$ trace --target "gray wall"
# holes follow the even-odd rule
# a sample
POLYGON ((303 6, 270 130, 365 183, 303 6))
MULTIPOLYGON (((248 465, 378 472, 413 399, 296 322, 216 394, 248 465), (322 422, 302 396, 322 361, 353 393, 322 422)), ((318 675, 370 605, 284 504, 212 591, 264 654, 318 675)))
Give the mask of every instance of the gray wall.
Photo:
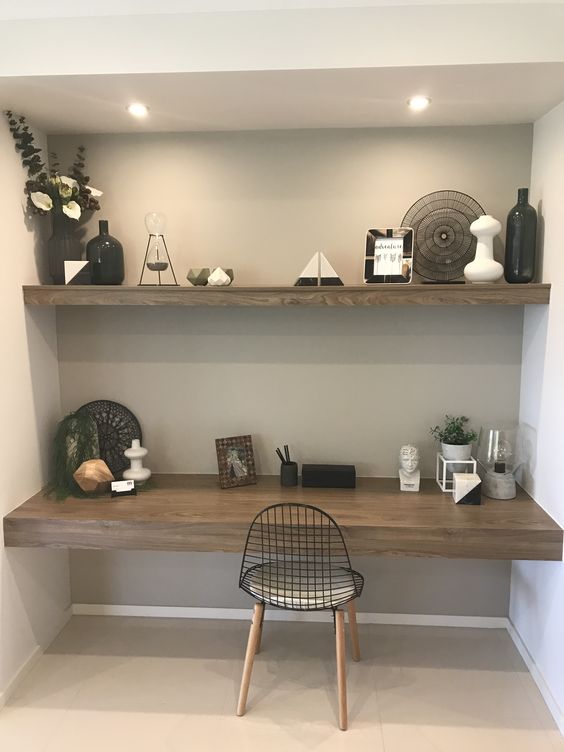
POLYGON ((48 145, 59 153, 62 166, 70 163, 77 145, 83 142, 87 148, 87 171, 94 187, 103 191, 102 210, 91 219, 88 233, 95 234, 99 217, 110 219, 110 231, 123 241, 126 252, 127 281, 137 284, 147 241, 144 217, 148 211, 163 211, 167 216, 166 240, 177 274, 184 280, 189 267, 220 265, 234 268, 238 284, 292 284, 315 250, 324 251, 346 283, 361 283, 362 259, 367 228, 399 226, 409 206, 429 191, 454 188, 475 197, 487 212, 503 220, 516 199, 516 187, 529 184, 533 126, 512 126, 333 130, 52 137, 48 145))
MULTIPOLYGON (((424 475, 432 475, 434 450, 427 429, 447 411, 469 414, 474 425, 517 418, 522 338, 522 310, 515 308, 295 310, 217 309, 111 309, 58 311, 60 376, 63 410, 72 410, 91 398, 106 397, 128 404, 141 420, 152 470, 174 472, 215 472, 214 437, 252 432, 260 473, 276 472, 273 446, 288 440, 300 461, 354 461, 361 475, 395 475, 398 446, 410 440, 422 446, 424 475)), ((183 276, 188 267, 218 263, 234 267, 239 284, 291 283, 314 250, 324 250, 347 282, 358 282, 366 228, 398 224, 411 203, 427 191, 453 186, 474 195, 490 213, 503 219, 518 187, 529 183, 532 130, 526 126, 477 128, 166 135, 52 139, 51 146, 66 154, 80 140, 89 148, 93 184, 105 192, 102 214, 126 246, 130 282, 134 281, 145 249, 144 212, 164 208, 170 220, 167 238, 177 271, 183 276)), ((198 605, 240 605, 233 583, 235 556, 75 552, 72 557, 73 600, 198 605), (206 573, 211 595, 198 591, 196 572, 206 573)), ((507 613, 509 570, 505 563, 386 560, 362 561, 369 581, 364 610, 498 615, 507 613)))
MULTIPOLYGON (((253 600, 237 588, 240 560, 239 554, 138 552, 126 551, 72 551, 70 556, 72 599, 74 603, 87 603, 232 608, 250 608, 253 600)), ((363 612, 388 613, 506 616, 508 611, 510 562, 499 561, 457 560, 377 557, 357 557, 353 564, 365 575, 366 585, 358 607, 363 612)))
POLYGON ((293 309, 151 309, 60 309, 58 322, 60 371, 63 409, 71 411, 90 399, 105 397, 127 404, 140 419, 149 453, 148 466, 159 472, 217 472, 214 438, 252 432, 259 473, 276 473, 278 466, 273 447, 289 441, 298 461, 356 462, 360 476, 390 476, 397 471, 397 453, 401 444, 411 441, 421 445, 424 475, 433 475, 435 447, 427 430, 447 412, 468 414, 477 428, 482 422, 515 419, 518 406, 523 311, 517 308, 483 308, 293 309))

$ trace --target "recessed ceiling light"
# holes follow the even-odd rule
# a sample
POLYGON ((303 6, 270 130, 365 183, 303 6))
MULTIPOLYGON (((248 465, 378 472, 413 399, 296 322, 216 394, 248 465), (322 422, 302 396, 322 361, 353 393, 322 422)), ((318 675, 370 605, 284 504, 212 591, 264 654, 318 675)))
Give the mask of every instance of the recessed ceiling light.
POLYGON ((141 103, 135 102, 128 105, 126 109, 131 115, 135 117, 140 118, 147 116, 148 112, 148 107, 141 103))
POLYGON ((431 102, 430 98, 422 95, 417 95, 408 99, 407 103, 410 108, 414 111, 421 111, 427 108, 431 102))

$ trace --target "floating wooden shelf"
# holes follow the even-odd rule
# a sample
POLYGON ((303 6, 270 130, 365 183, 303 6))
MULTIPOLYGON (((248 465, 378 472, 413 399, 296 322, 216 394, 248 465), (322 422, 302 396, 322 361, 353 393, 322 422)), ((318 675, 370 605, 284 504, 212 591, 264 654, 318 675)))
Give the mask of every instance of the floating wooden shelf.
POLYGON ((438 284, 378 285, 331 287, 159 287, 99 286, 23 286, 24 302, 29 305, 84 306, 114 305, 187 306, 291 306, 298 305, 321 306, 437 305, 503 305, 548 304, 550 297, 550 284, 509 284, 438 284))
POLYGON ((152 480, 152 487, 133 497, 116 500, 69 499, 59 502, 38 494, 4 517, 5 546, 98 549, 242 552, 250 522, 260 509, 270 504, 285 501, 307 503, 323 507, 341 526, 353 554, 445 557, 449 558, 562 560, 563 530, 521 489, 516 500, 508 501, 483 500, 482 506, 456 506, 449 494, 442 494, 433 480, 424 480, 419 494, 399 493, 397 479, 359 479, 357 489, 281 488, 277 477, 259 477, 257 485, 223 490, 219 488, 216 476, 180 475, 157 475, 152 480))

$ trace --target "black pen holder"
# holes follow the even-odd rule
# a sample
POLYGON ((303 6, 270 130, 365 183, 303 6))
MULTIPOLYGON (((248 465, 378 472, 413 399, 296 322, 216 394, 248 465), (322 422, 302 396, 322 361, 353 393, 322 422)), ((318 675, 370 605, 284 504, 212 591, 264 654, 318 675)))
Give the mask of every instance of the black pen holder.
POLYGON ((296 462, 291 462, 289 463, 281 464, 280 469, 280 482, 281 486, 286 487, 298 486, 298 466, 296 462))

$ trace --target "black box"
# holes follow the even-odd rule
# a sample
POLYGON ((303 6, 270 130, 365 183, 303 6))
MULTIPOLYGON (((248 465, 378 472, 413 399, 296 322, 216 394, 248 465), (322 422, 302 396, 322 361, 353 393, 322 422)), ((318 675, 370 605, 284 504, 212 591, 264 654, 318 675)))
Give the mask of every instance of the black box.
POLYGON ((302 467, 302 486, 307 487, 330 488, 356 488, 356 470, 354 465, 330 465, 304 464, 302 467))

